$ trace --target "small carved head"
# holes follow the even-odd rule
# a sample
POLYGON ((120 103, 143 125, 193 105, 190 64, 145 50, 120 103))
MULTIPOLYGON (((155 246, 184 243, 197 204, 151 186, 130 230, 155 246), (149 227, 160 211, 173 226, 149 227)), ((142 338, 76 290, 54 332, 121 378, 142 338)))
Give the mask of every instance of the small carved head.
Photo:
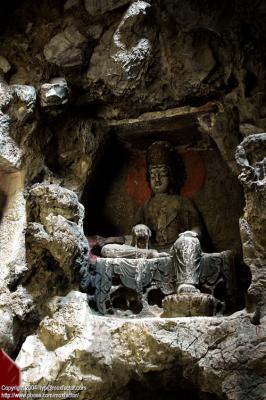
POLYGON ((151 231, 148 226, 147 226, 143 224, 136 224, 132 229, 132 246, 142 249, 148 249, 149 247, 149 240, 151 236, 151 231))

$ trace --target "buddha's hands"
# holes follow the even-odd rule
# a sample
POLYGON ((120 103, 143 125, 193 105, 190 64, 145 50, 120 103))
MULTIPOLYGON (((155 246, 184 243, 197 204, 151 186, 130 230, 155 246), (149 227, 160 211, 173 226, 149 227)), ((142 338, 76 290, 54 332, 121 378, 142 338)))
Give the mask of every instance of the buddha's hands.
POLYGON ((162 253, 158 253, 158 257, 162 258, 165 257, 170 257, 170 254, 166 252, 160 252, 162 253))
POLYGON ((196 237, 200 236, 197 234, 199 233, 193 230, 188 230, 190 231, 185 231, 179 234, 179 237, 184 236, 196 237))
POLYGON ((149 250, 147 254, 147 258, 157 258, 170 257, 170 255, 169 254, 165 252, 161 252, 161 253, 156 250, 149 250))

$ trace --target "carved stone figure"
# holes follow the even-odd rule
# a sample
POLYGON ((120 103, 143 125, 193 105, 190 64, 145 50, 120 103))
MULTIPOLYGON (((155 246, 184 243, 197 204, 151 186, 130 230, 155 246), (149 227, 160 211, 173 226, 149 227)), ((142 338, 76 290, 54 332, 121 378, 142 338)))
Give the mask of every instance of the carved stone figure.
POLYGON ((149 240, 151 236, 152 233, 150 229, 146 225, 142 224, 136 224, 132 229, 132 246, 138 247, 139 248, 148 249, 149 247, 149 240))
POLYGON ((199 235, 201 234, 201 223, 198 212, 191 200, 180 196, 180 190, 184 182, 186 176, 183 161, 176 153, 173 147, 167 142, 163 141, 159 141, 152 144, 147 151, 147 159, 148 177, 152 193, 152 197, 145 204, 138 217, 139 221, 148 225, 153 234, 153 244, 156 249, 169 251, 179 234, 187 231, 193 231, 199 235))
POLYGON ((230 267, 233 263, 231 251, 209 254, 202 252, 200 241, 202 233, 202 226, 199 214, 191 200, 180 196, 180 191, 185 179, 185 169, 182 160, 168 142, 159 141, 152 144, 147 151, 147 175, 152 191, 152 195, 138 214, 137 219, 138 224, 132 228, 132 238, 131 245, 127 244, 109 243, 103 245, 101 252, 101 257, 97 258, 93 280, 95 289, 94 300, 98 309, 103 315, 107 310, 112 311, 111 300, 111 295, 114 291, 113 278, 118 277, 122 285, 128 289, 136 291, 140 299, 144 300, 143 293, 148 291, 152 288, 160 289, 164 295, 175 294, 171 298, 171 302, 163 301, 163 306, 166 310, 170 303, 171 315, 200 315, 204 310, 204 315, 212 315, 218 303, 214 296, 214 289, 220 282, 224 282, 229 296, 233 293, 234 282, 230 267), (190 305, 190 301, 194 301, 196 309, 200 305, 196 312, 190 305), (207 295, 199 292, 204 288, 211 294, 207 295))
POLYGON ((198 291, 195 287, 199 282, 199 265, 201 253, 201 248, 199 240, 199 236, 201 233, 201 222, 197 211, 191 200, 180 196, 179 193, 185 178, 185 171, 183 163, 181 159, 176 153, 173 147, 167 141, 156 141, 147 149, 147 157, 148 177, 153 196, 147 201, 137 217, 139 224, 133 227, 132 233, 133 235, 132 246, 124 245, 112 244, 104 246, 101 254, 103 257, 120 258, 143 258, 174 257, 177 275, 178 291, 198 291), (151 236, 153 246, 158 250, 148 250, 148 240, 151 236))
POLYGON ((199 266, 201 254, 201 248, 199 240, 202 231, 200 217, 192 201, 179 195, 180 191, 185 179, 185 169, 182 160, 176 153, 173 147, 167 142, 163 141, 159 141, 152 144, 147 151, 147 160, 148 176, 153 195, 145 204, 140 214, 140 219, 149 226, 154 235, 154 245, 159 251, 162 250, 168 251, 173 258, 177 276, 178 292, 183 291, 197 291, 195 287, 199 282, 199 266))
POLYGON ((141 258, 155 258, 169 256, 169 254, 163 252, 159 253, 158 251, 153 249, 149 249, 149 240, 151 236, 151 231, 147 225, 141 224, 136 224, 132 229, 132 240, 131 245, 114 243, 111 243, 104 245, 101 251, 101 256, 107 258, 128 258, 132 259, 141 258))

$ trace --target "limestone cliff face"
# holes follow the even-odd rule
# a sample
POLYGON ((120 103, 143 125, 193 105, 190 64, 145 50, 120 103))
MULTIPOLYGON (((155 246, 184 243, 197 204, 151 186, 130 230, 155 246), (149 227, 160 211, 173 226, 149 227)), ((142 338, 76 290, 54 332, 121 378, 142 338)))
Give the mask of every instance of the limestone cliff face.
POLYGON ((3 1, 0 19, 0 289, 0 344, 22 367, 24 384, 82 384, 87 387, 80 399, 125 399, 157 397, 204 399, 265 399, 266 259, 266 201, 265 197, 266 111, 265 100, 266 4, 262 1, 137 0, 127 1, 102 0, 32 1, 3 1), (127 234, 138 208, 149 194, 145 188, 144 154, 148 145, 159 139, 170 140, 185 161, 188 176, 182 193, 193 199, 204 221, 207 248, 218 251, 234 248, 240 260, 237 273, 239 297, 235 310, 244 309, 230 316, 210 318, 141 319, 133 318, 125 320, 95 315, 86 303, 86 294, 78 292, 80 285, 86 290, 89 246, 85 235, 127 234))

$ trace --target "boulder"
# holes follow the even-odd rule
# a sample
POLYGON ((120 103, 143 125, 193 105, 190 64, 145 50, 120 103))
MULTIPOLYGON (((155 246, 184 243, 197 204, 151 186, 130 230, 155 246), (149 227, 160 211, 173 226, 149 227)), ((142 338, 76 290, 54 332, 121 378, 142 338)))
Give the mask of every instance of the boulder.
POLYGON ((44 55, 46 60, 51 63, 63 67, 73 67, 81 65, 83 62, 83 54, 84 48, 86 44, 86 39, 78 30, 75 26, 68 26, 64 31, 59 33, 53 37, 50 41, 44 48, 44 55))

